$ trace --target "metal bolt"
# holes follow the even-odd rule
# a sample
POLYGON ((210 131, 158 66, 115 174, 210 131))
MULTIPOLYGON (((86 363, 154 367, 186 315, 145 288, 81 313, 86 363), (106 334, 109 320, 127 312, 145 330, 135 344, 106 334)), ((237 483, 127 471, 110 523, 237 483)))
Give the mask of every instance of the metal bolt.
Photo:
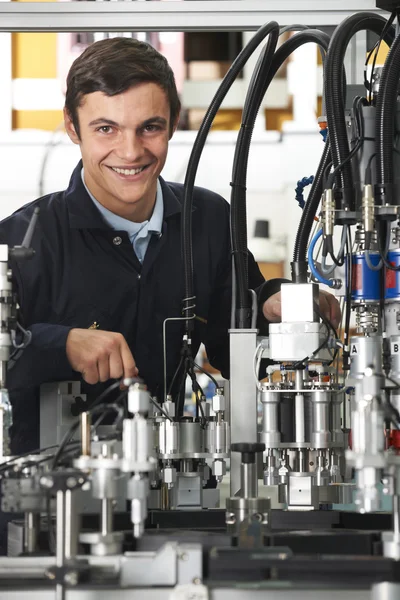
POLYGON ((53 487, 54 483, 53 479, 50 477, 41 477, 40 480, 40 484, 41 486, 49 489, 53 487))
POLYGON ((254 521, 259 521, 260 523, 263 519, 263 515, 259 513, 257 513, 253 514, 253 517, 252 517, 254 521))
POLYGON ((69 585, 72 586, 76 586, 78 582, 78 575, 76 571, 69 571, 71 572, 67 572, 64 577, 64 582, 69 585))
POLYGON ((201 585, 202 582, 200 578, 199 577, 195 577, 192 582, 193 584, 197 585, 201 585))
POLYGON ((71 489, 74 488, 77 484, 78 483, 76 478, 74 477, 69 477, 66 482, 67 487, 71 489))
POLYGON ((187 561, 189 558, 187 553, 182 553, 179 555, 179 559, 183 561, 187 561))

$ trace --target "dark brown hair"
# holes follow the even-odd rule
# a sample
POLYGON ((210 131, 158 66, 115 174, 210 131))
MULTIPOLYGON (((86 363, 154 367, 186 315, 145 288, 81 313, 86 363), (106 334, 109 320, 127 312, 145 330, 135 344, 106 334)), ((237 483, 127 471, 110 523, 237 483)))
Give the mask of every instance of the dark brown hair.
POLYGON ((178 118, 181 106, 177 91, 173 72, 165 57, 148 44, 132 38, 123 38, 119 37, 102 40, 91 44, 73 63, 68 74, 65 107, 73 123, 76 133, 80 138, 80 130, 77 110, 84 96, 99 90, 110 97, 121 93, 140 83, 149 82, 157 84, 163 89, 167 96, 170 108, 170 136, 178 118))

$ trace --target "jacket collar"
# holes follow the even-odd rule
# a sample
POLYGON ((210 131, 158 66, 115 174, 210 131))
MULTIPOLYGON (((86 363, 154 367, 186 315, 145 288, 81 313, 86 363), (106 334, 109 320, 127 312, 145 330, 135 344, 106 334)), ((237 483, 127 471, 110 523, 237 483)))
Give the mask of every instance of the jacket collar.
MULTIPOLYGON (((110 227, 104 220, 88 194, 82 181, 81 175, 82 165, 81 159, 73 172, 67 189, 65 192, 65 199, 69 213, 70 227, 78 229, 97 229, 110 230, 110 227)), ((164 220, 176 214, 180 214, 182 209, 182 204, 169 185, 160 177, 159 179, 162 187, 164 207, 164 220)))

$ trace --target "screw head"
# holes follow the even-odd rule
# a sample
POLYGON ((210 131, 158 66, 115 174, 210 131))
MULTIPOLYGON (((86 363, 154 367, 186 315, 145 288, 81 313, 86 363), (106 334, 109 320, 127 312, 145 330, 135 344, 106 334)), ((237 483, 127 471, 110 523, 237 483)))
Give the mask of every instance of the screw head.
POLYGON ((66 482, 67 487, 71 489, 75 487, 77 487, 76 486, 78 482, 76 478, 74 477, 69 477, 66 482))

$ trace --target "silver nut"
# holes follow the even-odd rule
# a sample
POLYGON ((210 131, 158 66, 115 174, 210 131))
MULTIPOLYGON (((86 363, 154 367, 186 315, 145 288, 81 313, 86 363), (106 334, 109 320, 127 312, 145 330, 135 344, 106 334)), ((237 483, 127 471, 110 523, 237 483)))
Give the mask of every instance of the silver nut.
POLYGON ((163 410, 172 418, 175 417, 175 404, 173 401, 169 400, 168 400, 164 402, 162 406, 163 410))
POLYGON ((129 412, 133 414, 138 413, 146 413, 149 411, 150 403, 150 396, 148 392, 140 388, 139 384, 135 384, 129 388, 128 397, 128 408, 129 412))
POLYGON ((163 482, 168 484, 172 484, 176 482, 176 469, 173 467, 165 467, 162 471, 162 480, 163 482))
POLYGON ((218 412, 226 410, 225 409, 225 397, 221 394, 217 394, 213 396, 212 401, 212 409, 214 412, 218 412))
POLYGON ((225 461, 217 459, 213 461, 212 468, 212 472, 214 476, 219 477, 223 477, 226 473, 226 465, 225 461))

